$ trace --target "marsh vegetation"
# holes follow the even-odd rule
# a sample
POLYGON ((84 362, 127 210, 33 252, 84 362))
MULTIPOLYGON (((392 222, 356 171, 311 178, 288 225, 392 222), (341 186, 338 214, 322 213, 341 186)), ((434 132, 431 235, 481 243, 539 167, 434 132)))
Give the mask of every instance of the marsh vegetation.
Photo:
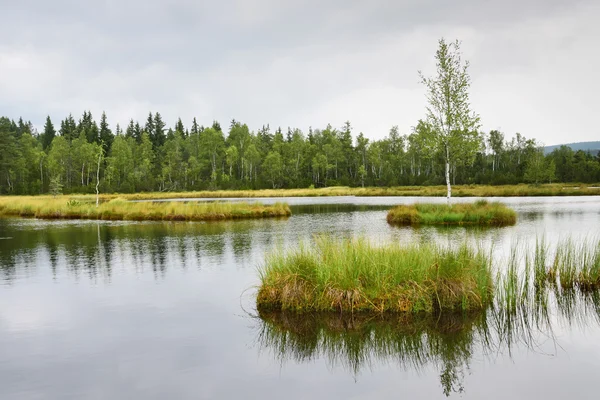
POLYGON ((445 247, 433 244, 404 244, 394 243, 378 246, 363 239, 350 240, 319 237, 312 246, 305 243, 292 250, 276 250, 267 256, 265 265, 259 270, 260 280, 256 301, 257 309, 291 311, 305 313, 309 312, 334 311, 344 313, 367 311, 378 313, 388 312, 423 313, 465 312, 485 309, 495 300, 499 309, 514 310, 526 303, 543 300, 547 294, 543 290, 556 287, 559 292, 574 290, 590 292, 600 289, 600 242, 588 239, 577 242, 571 239, 559 242, 552 253, 543 239, 538 240, 534 250, 520 249, 517 244, 511 248, 509 257, 498 265, 493 265, 493 251, 465 243, 457 247, 445 247))
POLYGON ((466 203, 450 205, 442 204, 437 204, 419 203, 412 205, 399 205, 393 208, 388 212, 387 221, 392 224, 401 225, 472 225, 499 226, 514 225, 516 222, 516 212, 500 202, 489 202, 485 200, 480 200, 473 203, 466 203))
POLYGON ((257 297, 257 306, 261 309, 277 309, 303 312, 322 311, 352 312, 369 310, 377 312, 394 311, 415 313, 441 311, 466 311, 483 308, 492 300, 492 272, 490 255, 483 251, 465 246, 455 249, 430 244, 412 245, 391 244, 384 246, 376 246, 365 240, 338 240, 327 237, 320 237, 313 246, 305 244, 289 252, 277 251, 267 256, 266 265, 260 271, 261 284, 257 297))
MULTIPOLYGON (((469 372, 472 359, 475 354, 492 359, 500 353, 511 355, 515 347, 523 347, 532 352, 540 352, 544 348, 554 350, 560 346, 554 333, 557 326, 587 326, 600 324, 600 296, 598 276, 600 269, 600 241, 588 240, 577 243, 572 240, 560 241, 552 251, 542 238, 530 250, 515 245, 494 275, 493 299, 489 296, 485 307, 467 310, 437 310, 433 313, 391 312, 303 312, 257 307, 257 343, 281 362, 311 362, 319 358, 325 358, 331 367, 340 366, 356 376, 374 364, 395 363, 405 370, 422 371, 431 366, 438 371, 440 384, 445 395, 464 391, 464 378, 469 372)), ((359 282, 363 276, 356 276, 359 282)))
POLYGON ((276 203, 272 205, 263 205, 259 203, 237 202, 186 203, 182 202, 138 203, 119 198, 106 201, 98 205, 89 198, 82 200, 60 196, 56 197, 46 196, 22 196, 18 197, 0 197, 0 216, 31 217, 45 219, 86 219, 109 220, 125 220, 206 221, 253 218, 284 217, 292 215, 288 205, 284 203, 276 203))

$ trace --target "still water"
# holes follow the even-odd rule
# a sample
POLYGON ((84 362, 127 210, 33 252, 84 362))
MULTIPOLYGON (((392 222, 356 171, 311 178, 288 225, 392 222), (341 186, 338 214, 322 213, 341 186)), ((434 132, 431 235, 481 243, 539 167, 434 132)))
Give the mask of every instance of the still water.
MULTIPOLYGON (((500 261, 515 242, 532 244, 542 235, 550 244, 564 237, 597 237, 600 232, 600 199, 591 197, 559 198, 507 198, 502 200, 517 209, 519 220, 514 227, 483 229, 402 228, 389 226, 384 219, 390 205, 415 201, 409 198, 291 198, 260 201, 288 201, 295 215, 286 219, 201 223, 46 221, 23 219, 0 219, 0 399, 184 399, 243 398, 247 399, 392 398, 493 398, 596 399, 600 364, 600 326, 593 312, 571 320, 552 316, 552 330, 535 330, 527 340, 516 340, 510 347, 482 339, 480 320, 454 321, 357 321, 306 319, 297 322, 290 316, 256 316, 254 300, 258 266, 263 262, 265 252, 279 246, 291 246, 322 233, 345 237, 363 236, 377 242, 418 240, 454 244, 468 240, 491 246, 500 261)), ((444 201, 420 198, 416 201, 444 201)))

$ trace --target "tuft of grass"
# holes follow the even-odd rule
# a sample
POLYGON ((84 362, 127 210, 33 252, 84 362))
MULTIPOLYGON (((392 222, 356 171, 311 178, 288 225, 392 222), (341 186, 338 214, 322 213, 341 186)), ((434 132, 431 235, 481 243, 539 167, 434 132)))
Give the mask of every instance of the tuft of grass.
POLYGON ((135 203, 122 198, 114 198, 100 204, 97 208, 94 202, 62 196, 57 197, 43 196, 16 196, 14 197, 0 197, 0 216, 34 217, 44 219, 81 219, 120 220, 209 221, 252 218, 283 217, 291 215, 290 207, 284 203, 277 203, 273 205, 263 205, 259 203, 234 202, 187 203, 183 202, 135 203))
POLYGON ((446 248, 433 244, 413 244, 409 245, 391 244, 379 247, 363 239, 343 240, 320 237, 312 247, 302 243, 297 249, 290 252, 276 251, 267 256, 266 264, 260 271, 261 284, 257 296, 257 308, 264 310, 289 310, 298 312, 331 311, 351 312, 360 311, 424 313, 480 310, 491 302, 493 289, 490 257, 482 251, 475 251, 465 245, 456 249, 446 248))
POLYGON ((576 242, 571 238, 558 243, 551 265, 547 266, 546 270, 547 279, 553 284, 558 284, 564 290, 573 289, 577 288, 582 291, 592 291, 600 289, 600 240, 594 241, 586 239, 576 242))
POLYGON ((393 208, 388 212, 387 221, 392 224, 405 225, 478 225, 499 226, 514 225, 516 222, 516 212, 500 202, 488 202, 485 200, 479 200, 473 203, 469 203, 457 204, 449 206, 444 204, 428 204, 422 203, 411 205, 400 205, 393 208))

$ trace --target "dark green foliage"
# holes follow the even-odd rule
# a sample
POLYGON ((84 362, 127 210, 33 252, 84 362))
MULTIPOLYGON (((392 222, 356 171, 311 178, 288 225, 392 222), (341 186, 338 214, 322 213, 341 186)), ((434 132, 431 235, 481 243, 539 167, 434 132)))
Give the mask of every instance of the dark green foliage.
MULTIPOLYGON (((183 191, 225 189, 306 188, 312 185, 317 188, 336 186, 365 187, 439 185, 444 182, 444 157, 433 141, 433 134, 429 125, 420 121, 411 133, 404 135, 394 126, 386 138, 371 141, 361 132, 354 132, 348 120, 338 129, 330 124, 323 129, 309 128, 307 133, 290 127, 273 129, 267 124, 255 131, 241 121, 232 120, 225 132, 216 120, 206 129, 194 118, 189 130, 179 118, 170 130, 159 113, 150 113, 143 125, 132 119, 126 125, 121 139, 117 143, 105 112, 96 123, 90 111, 84 111, 78 122, 70 115, 61 122, 58 134, 49 116, 39 136, 29 122, 2 118, 0 125, 0 194, 24 194, 47 193, 51 177, 59 176, 65 193, 95 193, 95 157, 101 142, 106 156, 100 167, 100 192, 183 191)), ((544 157, 537 142, 519 135, 508 141, 500 131, 492 131, 487 135, 480 133, 481 149, 472 160, 456 159, 451 166, 452 183, 458 185, 482 184, 493 185, 524 183, 539 184, 561 182, 600 183, 600 159, 592 154, 562 146, 544 157)), ((461 196, 465 190, 457 187, 453 195, 461 196)))
POLYGON ((45 124, 43 133, 40 136, 41 143, 44 150, 48 149, 52 141, 56 135, 56 132, 54 127, 50 118, 50 116, 47 116, 45 124))

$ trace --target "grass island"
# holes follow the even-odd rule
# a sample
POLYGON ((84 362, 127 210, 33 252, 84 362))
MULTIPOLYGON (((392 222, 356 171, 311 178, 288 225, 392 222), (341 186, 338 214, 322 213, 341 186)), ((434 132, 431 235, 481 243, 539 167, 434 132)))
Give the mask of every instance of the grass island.
POLYGON ((400 205, 395 207, 390 210, 387 216, 387 220, 390 224, 403 225, 468 225, 501 226, 514 225, 516 222, 516 212, 500 202, 489 202, 485 200, 479 200, 473 203, 460 203, 451 205, 419 203, 411 205, 400 205))
POLYGON ((76 219, 158 221, 211 221, 254 218, 285 217, 292 215, 289 206, 284 203, 276 203, 272 205, 264 205, 260 203, 235 202, 133 202, 118 198, 103 202, 96 206, 93 196, 73 198, 66 196, 12 196, 8 197, 0 197, 0 216, 19 217, 30 217, 44 219, 76 219))

